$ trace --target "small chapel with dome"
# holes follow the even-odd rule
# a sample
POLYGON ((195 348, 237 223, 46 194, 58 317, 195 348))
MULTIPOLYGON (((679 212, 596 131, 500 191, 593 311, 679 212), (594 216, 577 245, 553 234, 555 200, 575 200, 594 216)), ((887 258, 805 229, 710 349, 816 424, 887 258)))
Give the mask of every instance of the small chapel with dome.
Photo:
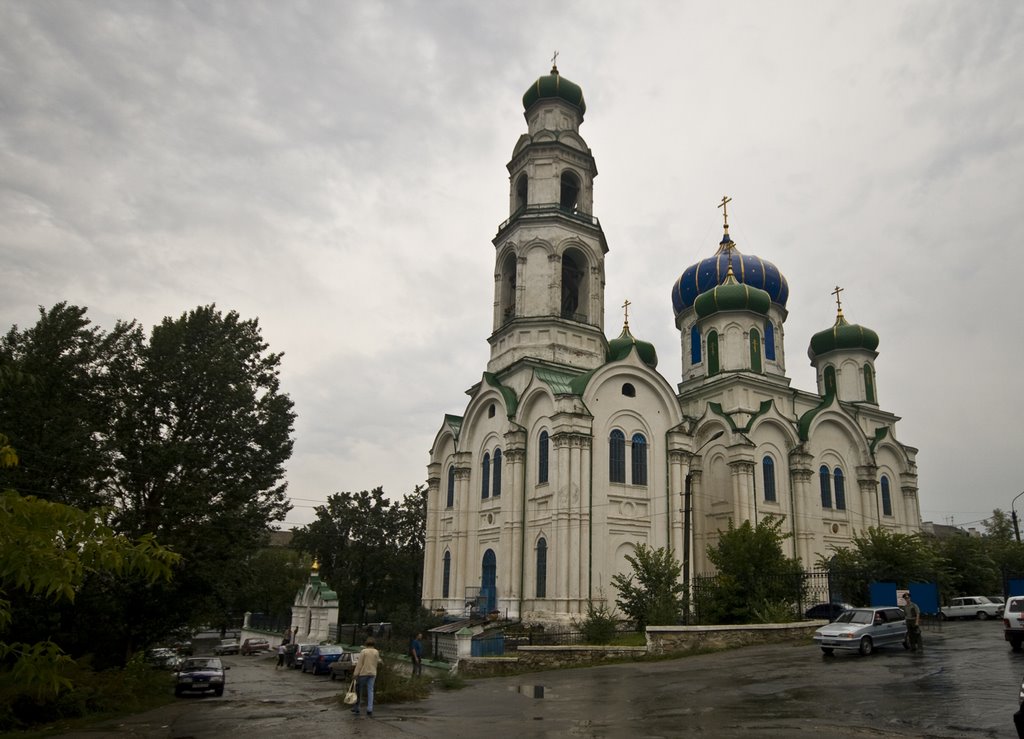
POLYGON ((897 416, 879 406, 875 369, 879 336, 845 319, 836 287, 837 313, 833 325, 811 336, 808 354, 818 382, 814 392, 794 389, 786 372, 785 331, 789 286, 781 271, 766 259, 742 253, 728 233, 728 198, 723 198, 724 235, 710 256, 684 269, 671 289, 672 309, 680 337, 681 377, 667 378, 659 372, 656 347, 632 335, 627 315, 617 339, 606 337, 604 294, 608 247, 594 204, 595 159, 579 130, 586 111, 583 91, 553 68, 529 87, 522 99, 527 128, 515 144, 509 163, 509 216, 494 236, 495 259, 490 358, 460 414, 445 415, 430 451, 423 593, 425 607, 458 615, 472 604, 524 620, 564 623, 586 612, 588 602, 614 602, 613 575, 630 571, 626 559, 640 543, 669 549, 689 577, 714 570, 705 553, 727 527, 771 515, 782 519, 789 554, 808 567, 870 526, 911 534, 921 528, 914 449, 896 439, 897 416))

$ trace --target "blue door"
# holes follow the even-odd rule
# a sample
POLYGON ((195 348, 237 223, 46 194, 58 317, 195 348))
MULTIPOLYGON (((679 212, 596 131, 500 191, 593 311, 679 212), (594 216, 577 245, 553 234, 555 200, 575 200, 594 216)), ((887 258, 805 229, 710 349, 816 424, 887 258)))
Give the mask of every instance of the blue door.
POLYGON ((489 612, 495 610, 497 606, 496 589, 496 557, 493 551, 488 549, 483 556, 481 586, 481 595, 486 604, 485 612, 489 612))

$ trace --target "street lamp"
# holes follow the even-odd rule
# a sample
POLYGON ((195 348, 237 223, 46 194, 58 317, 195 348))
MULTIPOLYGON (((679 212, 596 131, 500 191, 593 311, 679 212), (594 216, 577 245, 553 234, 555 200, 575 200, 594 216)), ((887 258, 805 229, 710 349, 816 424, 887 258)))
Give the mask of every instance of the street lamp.
POLYGON ((1021 543, 1021 539, 1017 515, 1014 508, 1014 505, 1017 499, 1024 495, 1024 490, 1012 499, 1011 504, 1011 516, 1017 543, 1021 543))
MULTIPOLYGON (((684 482, 684 520, 683 565, 684 589, 687 599, 687 606, 684 613, 684 623, 689 623, 689 617, 691 596, 690 591, 691 533, 691 488, 692 474, 688 469, 684 482)), ((693 457, 708 444, 724 435, 724 431, 720 430, 714 434, 692 452, 693 457)))

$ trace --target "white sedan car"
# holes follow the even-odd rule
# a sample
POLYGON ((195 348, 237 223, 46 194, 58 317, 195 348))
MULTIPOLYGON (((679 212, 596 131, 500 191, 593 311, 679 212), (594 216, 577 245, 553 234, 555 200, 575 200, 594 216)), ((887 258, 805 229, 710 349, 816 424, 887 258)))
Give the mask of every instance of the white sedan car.
POLYGON ((990 601, 986 596, 965 596, 951 599, 950 603, 940 609, 940 618, 944 619, 965 618, 984 620, 991 618, 1001 618, 1004 605, 990 601))
POLYGON ((894 607, 879 607, 875 608, 857 608, 845 611, 833 622, 816 630, 813 638, 825 655, 830 656, 836 650, 857 651, 863 655, 871 654, 877 647, 895 644, 901 644, 906 650, 909 646, 905 616, 902 609, 894 607))

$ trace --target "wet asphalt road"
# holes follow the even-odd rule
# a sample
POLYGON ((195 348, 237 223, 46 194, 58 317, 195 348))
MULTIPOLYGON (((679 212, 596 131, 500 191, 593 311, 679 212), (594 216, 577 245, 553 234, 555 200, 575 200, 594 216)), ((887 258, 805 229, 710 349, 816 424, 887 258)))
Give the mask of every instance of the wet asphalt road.
POLYGON ((183 739, 193 737, 425 737, 525 736, 530 737, 740 737, 788 737, 801 734, 829 737, 903 736, 912 737, 1016 737, 1011 721, 1024 668, 1024 653, 1014 655, 1003 638, 999 622, 947 622, 938 631, 925 630, 925 654, 911 654, 898 647, 883 648, 869 658, 847 653, 825 658, 813 644, 765 646, 656 662, 634 663, 471 681, 463 691, 435 692, 425 702, 376 706, 374 718, 354 717, 336 700, 344 685, 293 671, 275 670, 273 656, 231 657, 224 697, 190 697, 153 711, 65 737, 143 737, 183 739))

